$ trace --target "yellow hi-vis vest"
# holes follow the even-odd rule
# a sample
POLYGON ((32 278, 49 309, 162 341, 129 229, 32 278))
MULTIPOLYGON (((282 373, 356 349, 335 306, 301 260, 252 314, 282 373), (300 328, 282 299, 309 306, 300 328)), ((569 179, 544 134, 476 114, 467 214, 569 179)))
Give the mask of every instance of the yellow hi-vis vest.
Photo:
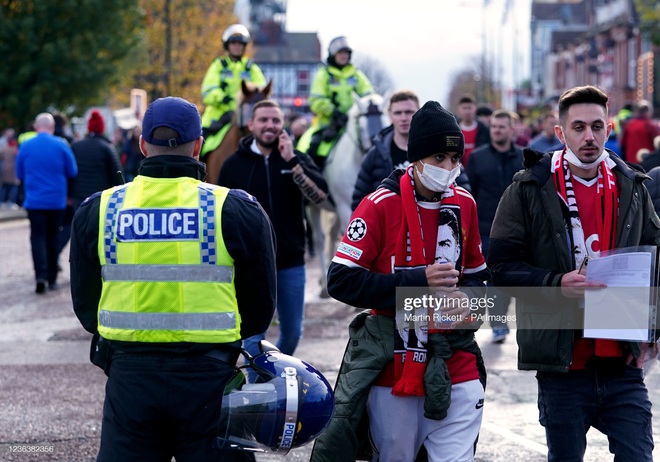
POLYGON ((239 340, 241 319, 239 314, 234 283, 234 263, 225 246, 222 234, 221 212, 229 190, 190 178, 165 179, 137 176, 133 182, 107 190, 102 193, 100 206, 98 252, 102 268, 103 285, 98 311, 98 333, 106 339, 134 342, 164 342, 227 343, 239 340))

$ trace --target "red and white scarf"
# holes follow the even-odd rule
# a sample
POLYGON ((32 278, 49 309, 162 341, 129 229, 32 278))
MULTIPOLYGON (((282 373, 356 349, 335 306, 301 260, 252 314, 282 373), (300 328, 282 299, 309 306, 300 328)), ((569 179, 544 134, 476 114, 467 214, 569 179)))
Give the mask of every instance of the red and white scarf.
MULTIPOLYGON (((391 393, 398 396, 424 396, 423 376, 426 368, 427 352, 425 344, 418 340, 414 334, 414 326, 423 327, 425 321, 405 321, 402 316, 396 316, 394 361, 395 369, 395 383, 391 393), (408 330, 409 336, 406 342, 400 335, 399 331, 408 330)), ((400 179, 400 188, 402 200, 402 219, 395 249, 394 271, 404 271, 427 266, 420 212, 415 193, 412 166, 410 165, 400 179)), ((453 184, 441 197, 441 208, 450 206, 457 216, 459 230, 461 226, 459 200, 453 184)), ((462 253, 455 265, 460 272, 462 268, 462 253)), ((426 322, 427 334, 442 332, 430 328, 426 322)), ((441 220, 438 226, 448 225, 441 220)), ((436 258, 440 247, 436 245, 436 258)), ((459 232, 459 241, 462 241, 462 233, 459 232)), ((457 242, 462 250, 462 242, 457 242)))
MULTIPOLYGON (((587 255, 583 229, 579 215, 572 179, 572 175, 568 167, 568 162, 565 158, 566 148, 562 151, 556 151, 552 158, 552 172, 557 192, 559 197, 566 208, 565 220, 568 228, 574 267, 579 268, 587 255)), ((601 210, 596 210, 597 222, 597 230, 600 242, 600 250, 608 250, 614 248, 615 244, 618 214, 619 198, 616 182, 616 178, 608 164, 609 158, 605 158, 598 166, 597 181, 597 195, 598 201, 596 205, 601 210)), ((610 340, 604 340, 596 339, 595 344, 595 356, 610 357, 619 357, 622 352, 619 342, 610 340)))

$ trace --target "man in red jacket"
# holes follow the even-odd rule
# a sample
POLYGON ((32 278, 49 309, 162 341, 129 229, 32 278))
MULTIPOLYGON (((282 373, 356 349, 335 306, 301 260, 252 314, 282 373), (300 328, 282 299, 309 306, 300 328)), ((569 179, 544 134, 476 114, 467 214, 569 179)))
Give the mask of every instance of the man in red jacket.
POLYGON ((653 152, 653 141, 656 136, 660 135, 660 129, 649 117, 651 107, 649 102, 645 100, 639 100, 634 107, 634 117, 627 122, 623 130, 620 142, 622 156, 627 162, 638 163, 637 154, 640 149, 647 149, 653 152))

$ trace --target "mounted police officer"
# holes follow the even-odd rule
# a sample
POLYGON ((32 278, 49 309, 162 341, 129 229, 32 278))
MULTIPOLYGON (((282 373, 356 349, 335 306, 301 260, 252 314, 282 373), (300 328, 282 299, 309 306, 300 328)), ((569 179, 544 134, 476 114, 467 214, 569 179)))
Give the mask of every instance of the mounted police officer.
POLYGON ((93 194, 82 204, 74 217, 71 244, 71 287, 74 310, 83 327, 94 335, 91 360, 108 374, 98 461, 135 461, 176 460, 233 461, 254 460, 250 454, 213 448, 221 412, 221 397, 228 380, 234 376, 242 339, 267 330, 275 308, 276 283, 274 237, 269 219, 255 198, 244 192, 204 183, 205 167, 198 159, 202 143, 200 114, 195 106, 182 98, 167 97, 152 102, 144 116, 140 148, 145 158, 133 182, 93 194))
POLYGON ((348 120, 348 112, 354 103, 353 92, 362 97, 374 92, 373 86, 365 74, 351 64, 352 49, 343 35, 331 40, 328 49, 327 65, 323 66, 316 74, 310 92, 310 109, 315 115, 311 126, 300 139, 297 147, 301 152, 305 152, 312 157, 321 169, 331 149, 348 120))
POLYGON ((217 57, 209 67, 202 83, 202 100, 206 107, 202 117, 203 134, 206 141, 203 148, 202 155, 216 148, 222 139, 223 132, 218 140, 210 140, 211 136, 216 134, 225 126, 230 124, 237 109, 237 102, 235 98, 241 87, 241 81, 251 82, 258 86, 266 85, 266 80, 260 68, 249 58, 245 56, 246 47, 250 40, 250 33, 244 25, 238 24, 233 24, 224 31, 222 38, 224 49, 228 52, 225 56, 217 57))

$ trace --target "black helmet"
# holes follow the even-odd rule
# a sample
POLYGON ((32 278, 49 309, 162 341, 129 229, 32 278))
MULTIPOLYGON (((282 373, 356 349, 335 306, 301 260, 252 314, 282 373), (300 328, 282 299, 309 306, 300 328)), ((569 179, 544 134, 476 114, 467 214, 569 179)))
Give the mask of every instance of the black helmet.
POLYGON ((306 444, 322 433, 328 425, 334 413, 334 398, 331 386, 321 373, 309 364, 291 356, 283 354, 268 342, 262 341, 262 353, 252 358, 244 352, 249 361, 250 379, 257 377, 253 382, 246 382, 246 376, 241 370, 228 382, 224 392, 217 442, 217 447, 248 451, 263 452, 270 451, 285 455, 293 448, 306 444))

